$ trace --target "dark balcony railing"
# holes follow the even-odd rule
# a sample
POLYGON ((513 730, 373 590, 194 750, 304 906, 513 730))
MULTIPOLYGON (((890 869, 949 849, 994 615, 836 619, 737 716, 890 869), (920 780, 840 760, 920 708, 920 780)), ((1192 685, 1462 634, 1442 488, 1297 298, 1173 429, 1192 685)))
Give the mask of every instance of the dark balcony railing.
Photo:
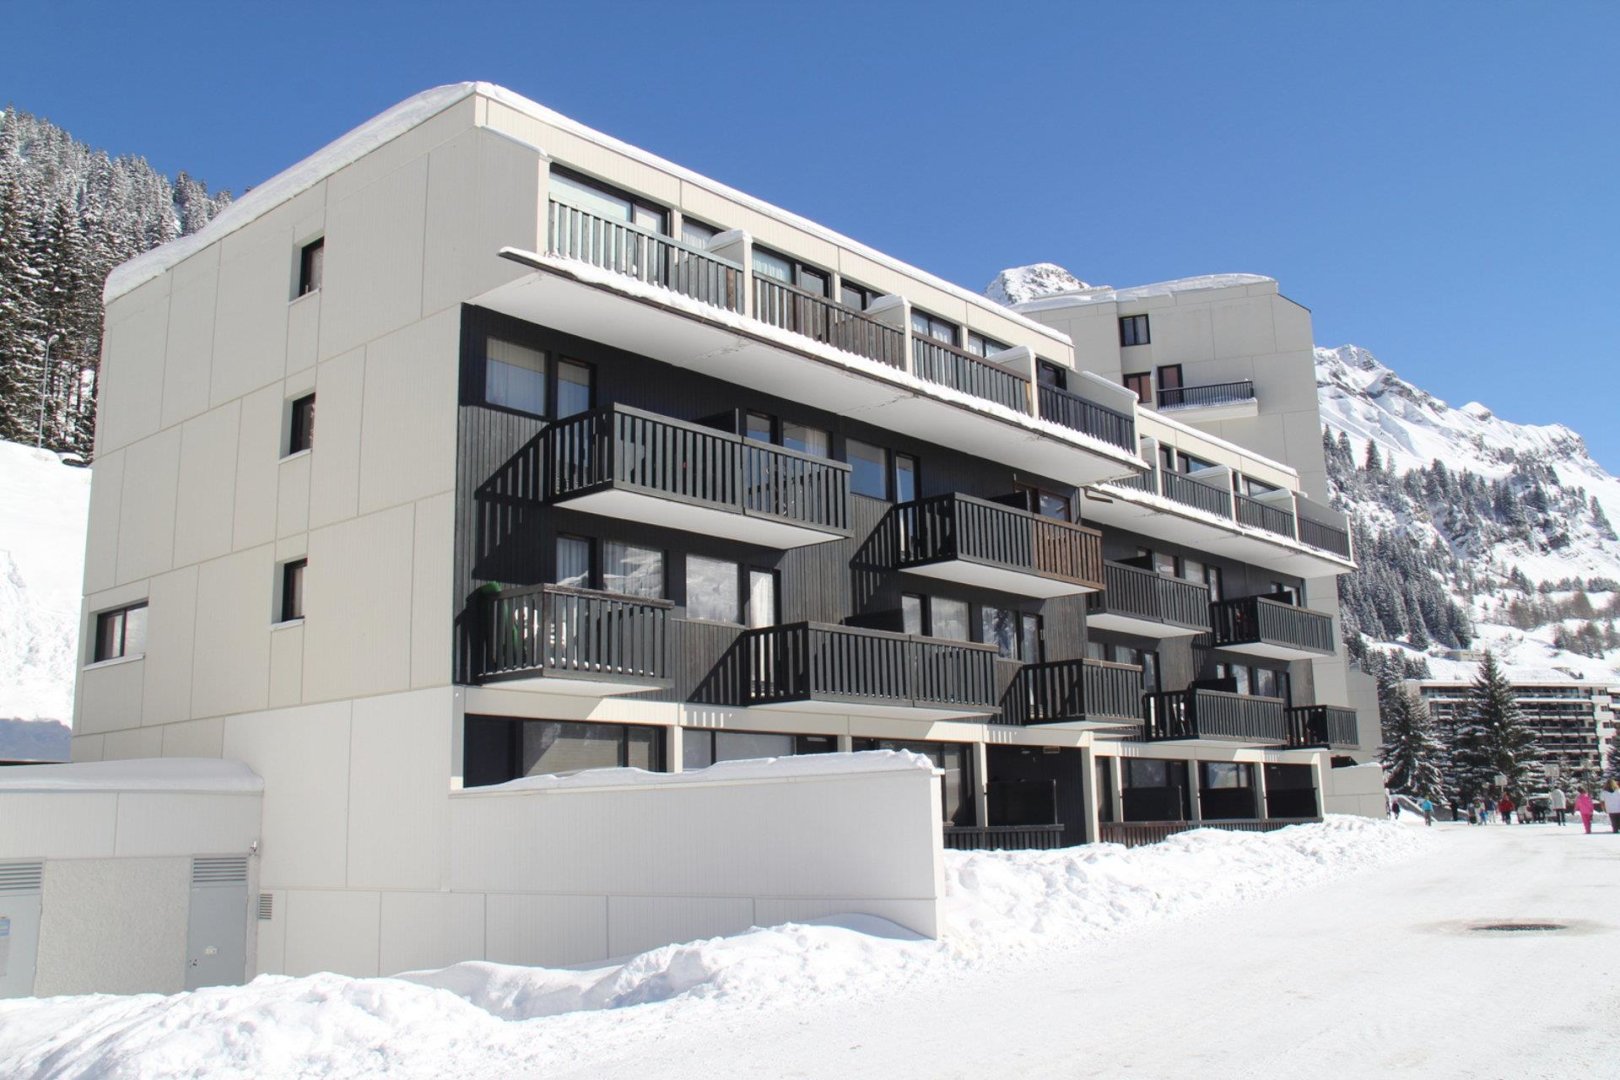
POLYGON ((1290 511, 1242 494, 1235 495, 1237 507, 1237 520, 1241 523, 1290 538, 1295 538, 1295 515, 1290 511))
POLYGON ((1104 568, 1105 590, 1087 597, 1088 612, 1095 614, 1114 614, 1191 628, 1207 630, 1210 626, 1209 591, 1207 586, 1171 577, 1148 570, 1108 561, 1104 568))
POLYGON ((1292 748, 1314 748, 1355 749, 1360 745, 1356 711, 1352 708, 1324 705, 1310 705, 1289 708, 1287 712, 1288 734, 1287 745, 1292 748))
POLYGON ((1210 607, 1214 646, 1218 647, 1253 644, 1273 645, 1330 655, 1335 650, 1332 620, 1330 615, 1260 596, 1249 596, 1213 603, 1210 607))
POLYGON ((1158 493, 1156 470, 1150 468, 1147 472, 1126 478, 1114 479, 1107 481, 1111 486, 1142 492, 1150 495, 1158 493))
POLYGON ((521 586, 484 595, 482 637, 477 677, 484 680, 540 675, 606 680, 644 681, 653 686, 668 681, 667 630, 670 602, 550 585, 521 586))
POLYGON ((1306 816, 1290 818, 1269 817, 1263 820, 1228 820, 1197 822, 1189 821, 1141 822, 1103 822, 1099 826, 1100 838, 1103 842, 1118 843, 1128 847, 1134 847, 1160 842, 1176 834, 1200 828, 1212 828, 1230 831, 1267 832, 1295 825, 1321 821, 1318 817, 1306 816))
POLYGON ((944 847, 949 850, 1049 850, 1064 847, 1065 826, 1059 824, 1018 826, 945 826, 943 833, 944 847))
POLYGON ((799 623, 745 631, 741 644, 744 653, 739 702, 748 706, 814 700, 829 700, 902 707, 959 708, 966 712, 988 712, 995 704, 994 646, 955 642, 829 624, 799 623))
POLYGON ((902 331, 850 310, 824 297, 800 290, 777 280, 755 273, 754 278, 754 316, 759 320, 896 368, 904 368, 904 335, 902 331))
POLYGON ((973 396, 995 402, 1015 411, 1027 413, 1031 410, 1027 378, 996 363, 926 335, 913 334, 913 370, 918 378, 955 389, 973 396))
POLYGON ((1283 745, 1286 740, 1285 706, 1281 699, 1257 697, 1204 689, 1193 689, 1144 695, 1146 710, 1144 738, 1149 741, 1187 739, 1219 740, 1261 745, 1283 745))
POLYGON ((1142 721, 1142 669, 1138 666, 1085 659, 1054 661, 1024 666, 1014 678, 1002 700, 1001 723, 1019 726, 1085 720, 1110 722, 1123 726, 1135 726, 1142 721))
POLYGON ((1227 519, 1232 518, 1232 493, 1224 487, 1216 487, 1183 474, 1159 468, 1159 475, 1162 495, 1172 501, 1227 519))
POLYGON ((541 434, 546 500, 555 502, 601 490, 620 489, 845 535, 849 532, 849 466, 621 405, 613 405, 553 423, 541 434))
POLYGON ((1096 530, 965 495, 947 494, 900 504, 893 509, 897 569, 960 559, 1097 589, 1103 587, 1101 534, 1096 530))
POLYGON ((1120 448, 1133 451, 1137 448, 1134 421, 1129 414, 1112 409, 1058 387, 1042 385, 1038 388, 1039 416, 1065 427, 1085 433, 1120 448))
POLYGON ((1333 553, 1347 559, 1350 558, 1350 537, 1346 530, 1299 515, 1298 522, 1298 537, 1301 542, 1316 548, 1333 553))
POLYGON ((1255 400, 1254 386, 1250 379, 1223 383, 1160 389, 1157 393, 1158 406, 1162 409, 1238 404, 1255 400))
POLYGON ((743 311, 743 266, 698 248, 624 221, 605 218, 592 211, 553 198, 549 202, 549 253, 577 260, 671 290, 733 312, 743 311))

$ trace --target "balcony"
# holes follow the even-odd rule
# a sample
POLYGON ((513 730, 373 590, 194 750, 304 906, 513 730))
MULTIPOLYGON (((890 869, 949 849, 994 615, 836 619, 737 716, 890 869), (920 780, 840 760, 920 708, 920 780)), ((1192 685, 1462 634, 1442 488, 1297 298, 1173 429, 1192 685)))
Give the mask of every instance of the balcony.
POLYGON ((754 316, 766 323, 898 369, 905 368, 905 337, 901 330, 844 307, 824 297, 798 289, 772 278, 754 275, 754 316))
POLYGON ((1320 748, 1354 750, 1360 746, 1357 715, 1354 709, 1327 705, 1309 705, 1286 709, 1287 743, 1288 748, 1320 748))
POLYGON ((1239 380, 1221 383, 1158 389, 1156 399, 1157 407, 1162 412, 1186 413, 1185 420, 1197 424, 1258 416, 1258 404, 1252 380, 1239 380))
POLYGON ((1109 561, 1104 568, 1105 590, 1087 597, 1087 623, 1089 627, 1156 638, 1184 637, 1210 631, 1210 602, 1208 586, 1163 575, 1152 571, 1109 561))
POLYGON ((912 334, 913 370, 919 378, 998 404, 1018 412, 1029 413, 1031 409, 1028 378, 999 364, 926 335, 912 334))
POLYGON ((1151 694, 1144 697, 1146 715, 1143 737, 1146 741, 1202 741, 1276 747, 1286 742, 1287 729, 1284 702, 1280 699, 1258 697, 1198 688, 1151 694))
POLYGON ((582 511, 782 548, 805 546, 849 536, 849 466, 621 405, 613 405, 551 424, 540 435, 544 501, 582 511))
POLYGON ((1100 533, 1092 529, 961 494, 948 494, 900 504, 891 511, 896 570, 1032 597, 1048 598, 1094 591, 1103 587, 1100 533))
POLYGON ((1040 415, 1061 426, 1088 434, 1109 444, 1132 451, 1136 447, 1135 420, 1129 415, 1056 386, 1040 385, 1037 397, 1040 415))
POLYGON ((1263 530, 1291 540, 1297 539, 1296 517, 1290 510, 1273 502, 1238 493, 1233 496, 1236 502, 1237 520, 1242 524, 1263 530))
POLYGON ((1210 608, 1214 647, 1271 659, 1298 660, 1333 654, 1335 643, 1331 616, 1262 596, 1251 596, 1213 603, 1210 608))
POLYGON ((754 707, 818 711, 878 711, 931 719, 996 712, 994 646, 926 638, 882 631, 815 623, 799 623, 746 631, 739 644, 742 664, 736 704, 754 707))
POLYGON ((591 211, 554 198, 548 202, 548 253, 588 264, 734 312, 743 312, 743 266, 629 222, 605 218, 591 211))
POLYGON ((479 682, 543 689, 551 692, 600 696, 638 692, 670 685, 667 654, 669 602, 546 584, 518 587, 484 594, 474 677, 479 682))
POLYGON ((1084 659, 1024 665, 1003 697, 1000 723, 1019 726, 1060 724, 1078 729, 1136 730, 1142 723, 1142 670, 1139 666, 1084 659))

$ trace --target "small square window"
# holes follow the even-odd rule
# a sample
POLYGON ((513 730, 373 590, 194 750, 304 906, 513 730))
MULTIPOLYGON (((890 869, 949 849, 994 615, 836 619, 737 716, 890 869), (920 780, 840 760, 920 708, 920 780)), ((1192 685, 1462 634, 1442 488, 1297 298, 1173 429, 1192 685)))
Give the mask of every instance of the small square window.
POLYGON ((736 623, 741 622, 740 569, 736 562, 689 554, 686 560, 686 609, 688 619, 736 623))
POLYGON ((879 499, 888 498, 888 455, 885 449, 853 438, 845 439, 845 454, 847 463, 851 466, 850 489, 852 493, 879 499))
POLYGON ((147 617, 145 602, 97 614, 93 663, 125 657, 138 656, 144 654, 147 617))
POLYGON ((318 290, 322 287, 324 268, 324 236, 303 246, 300 251, 298 297, 318 290))
POLYGON ((1122 346, 1146 345, 1150 343, 1149 329, 1149 316, 1144 314, 1119 317, 1120 331, 1120 342, 1122 346))
POLYGON ((309 394, 295 400, 290 404, 287 449, 288 455, 312 449, 315 412, 315 394, 309 394))
POLYGON ((279 617, 282 622, 304 619, 304 584, 307 565, 307 559, 297 559, 282 565, 281 598, 279 617))

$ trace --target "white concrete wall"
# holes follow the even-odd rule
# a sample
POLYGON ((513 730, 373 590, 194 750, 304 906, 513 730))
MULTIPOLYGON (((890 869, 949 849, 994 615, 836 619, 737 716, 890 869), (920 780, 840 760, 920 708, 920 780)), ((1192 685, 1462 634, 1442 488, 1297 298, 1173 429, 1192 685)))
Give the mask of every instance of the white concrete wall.
POLYGON ((1381 767, 1375 762, 1343 768, 1322 768, 1324 812, 1331 814, 1347 814, 1378 818, 1387 816, 1388 797, 1383 782, 1381 767))

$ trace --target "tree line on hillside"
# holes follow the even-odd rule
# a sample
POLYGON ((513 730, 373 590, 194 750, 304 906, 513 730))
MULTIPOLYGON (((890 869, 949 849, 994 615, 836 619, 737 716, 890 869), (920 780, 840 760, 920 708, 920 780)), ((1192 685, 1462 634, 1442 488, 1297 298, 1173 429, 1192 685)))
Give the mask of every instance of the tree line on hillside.
POLYGON ((0 438, 42 445, 89 460, 92 452, 102 327, 101 289, 111 268, 153 247, 201 228, 231 201, 228 191, 211 195, 204 184, 182 173, 172 182, 139 157, 113 157, 82 144, 52 123, 12 108, 0 113, 0 438))

